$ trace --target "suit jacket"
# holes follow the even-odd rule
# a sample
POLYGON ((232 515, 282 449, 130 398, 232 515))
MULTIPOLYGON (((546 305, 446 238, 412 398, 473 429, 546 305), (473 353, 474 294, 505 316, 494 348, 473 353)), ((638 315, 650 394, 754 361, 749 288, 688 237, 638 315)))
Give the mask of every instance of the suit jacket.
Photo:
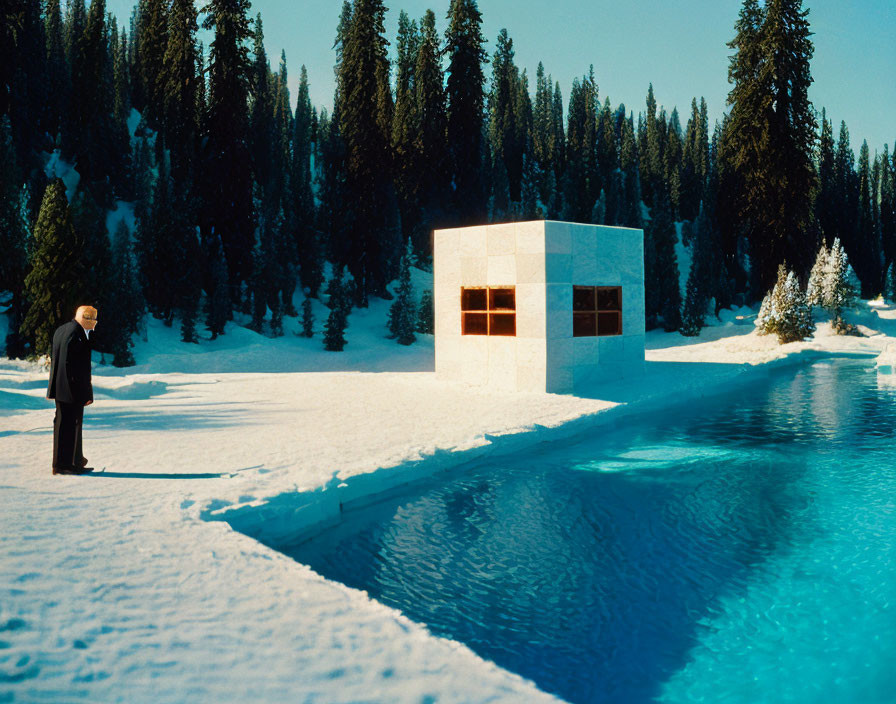
POLYGON ((93 400, 93 394, 91 378, 91 348, 85 331, 77 321, 73 320, 61 326, 55 331, 52 345, 50 377, 47 397, 62 402, 83 405, 93 400))

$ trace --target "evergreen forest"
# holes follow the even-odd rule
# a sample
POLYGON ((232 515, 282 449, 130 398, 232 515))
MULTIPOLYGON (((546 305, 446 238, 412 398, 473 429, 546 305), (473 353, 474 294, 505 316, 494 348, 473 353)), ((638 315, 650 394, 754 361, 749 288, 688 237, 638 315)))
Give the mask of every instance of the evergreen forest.
MULTIPOLYGON (((855 155, 846 122, 837 124, 808 99, 813 51, 809 15, 801 0, 745 0, 733 24, 727 71, 731 90, 723 119, 710 125, 706 100, 695 97, 684 113, 659 108, 650 84, 642 106, 615 105, 599 92, 599 75, 588 65, 566 91, 540 63, 533 78, 516 64, 513 40, 504 29, 487 43, 477 0, 452 0, 446 17, 400 15, 396 37, 385 37, 383 0, 345 0, 333 19, 336 87, 331 109, 313 107, 303 66, 296 98, 289 94, 286 56, 268 57, 262 19, 245 0, 140 0, 124 23, 108 13, 102 0, 0 0, 0 305, 9 319, 6 352, 12 358, 46 354, 54 328, 70 318, 77 303, 95 304, 103 318, 94 346, 123 367, 133 363, 131 340, 149 314, 179 328, 184 342, 221 335, 236 314, 261 333, 282 336, 284 316, 298 316, 294 296, 330 297, 327 348, 342 349, 346 314, 375 297, 393 299, 386 285, 399 278, 403 297, 409 262, 429 267, 433 228, 547 218, 645 229, 646 326, 695 335, 712 309, 760 301, 775 284, 782 264, 805 286, 819 247, 839 240, 867 299, 885 291, 885 273, 896 260, 896 154, 871 153, 866 141, 855 155), (688 245, 691 261, 685 296, 681 291, 676 245, 688 245), (134 212, 109 228, 110 212, 134 212)), ((400 341, 414 338, 400 319, 414 316, 397 308, 389 324, 400 341)))

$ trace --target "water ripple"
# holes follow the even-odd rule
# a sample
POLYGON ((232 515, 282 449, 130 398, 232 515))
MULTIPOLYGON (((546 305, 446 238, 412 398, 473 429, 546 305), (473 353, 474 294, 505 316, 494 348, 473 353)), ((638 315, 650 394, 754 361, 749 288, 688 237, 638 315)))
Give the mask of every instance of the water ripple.
POLYGON ((843 361, 780 374, 772 383, 703 407, 646 418, 635 427, 536 452, 492 466, 473 465, 443 481, 369 510, 289 553, 325 575, 362 589, 442 635, 463 641, 477 652, 571 702, 757 702, 888 701, 896 689, 896 672, 889 666, 896 654, 896 472, 896 399, 861 362, 843 361))

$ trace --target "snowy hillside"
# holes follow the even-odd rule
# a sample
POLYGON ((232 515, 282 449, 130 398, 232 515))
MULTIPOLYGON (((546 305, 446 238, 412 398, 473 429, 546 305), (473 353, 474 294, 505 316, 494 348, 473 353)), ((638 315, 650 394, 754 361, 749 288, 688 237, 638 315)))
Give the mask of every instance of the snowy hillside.
POLYGON ((126 370, 94 364, 95 403, 85 415, 85 453, 102 473, 84 477, 51 476, 52 406, 45 398, 46 372, 32 363, 0 361, 0 506, 0 701, 183 702, 375 701, 380 702, 553 701, 520 678, 478 658, 464 645, 433 637, 422 626, 344 586, 329 581, 230 527, 229 523, 254 536, 307 532, 339 518, 340 512, 396 485, 441 471, 472 458, 509 452, 591 431, 598 423, 746 383, 775 364, 839 352, 876 355, 896 336, 896 309, 865 304, 855 319, 868 337, 835 337, 823 323, 814 340, 782 346, 731 315, 696 338, 649 333, 647 373, 641 382, 606 387, 599 398, 489 392, 439 381, 434 378, 431 337, 405 348, 384 337, 387 302, 375 300, 369 309, 351 313, 345 353, 324 352, 319 335, 310 340, 296 337, 297 321, 288 319, 286 336, 273 340, 231 324, 223 337, 191 346, 179 342, 177 331, 152 321, 135 351, 137 366, 126 370))

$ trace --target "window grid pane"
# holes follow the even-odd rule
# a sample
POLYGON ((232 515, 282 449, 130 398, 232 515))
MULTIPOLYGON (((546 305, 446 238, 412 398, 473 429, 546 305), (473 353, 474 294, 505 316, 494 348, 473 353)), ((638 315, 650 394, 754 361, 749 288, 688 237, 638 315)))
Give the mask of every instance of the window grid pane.
POLYGON ((489 313, 489 334, 495 336, 515 336, 515 313, 489 313))
POLYGON ((573 312, 573 337, 586 337, 597 335, 596 324, 596 314, 592 312, 573 312))
POLYGON ((461 293, 461 311, 486 311, 488 294, 487 289, 483 288, 462 288, 461 293))
POLYGON ((595 287, 587 286, 573 286, 573 311, 588 312, 596 311, 595 302, 595 287))
POLYGON ((515 287, 504 287, 461 287, 462 335, 487 335, 516 336, 515 287))
POLYGON ((515 310, 515 288, 489 288, 488 292, 489 304, 489 310, 515 310))
POLYGON ((622 335, 622 320, 621 316, 622 302, 621 287, 573 286, 573 337, 602 336, 622 335))
POLYGON ((488 335, 488 317, 486 313, 476 313, 464 312, 462 315, 462 335, 488 335))
POLYGON ((597 336, 606 336, 619 335, 621 332, 621 313, 617 312, 601 312, 597 314, 597 336))
POLYGON ((621 287, 597 287, 597 311, 621 311, 621 287))

